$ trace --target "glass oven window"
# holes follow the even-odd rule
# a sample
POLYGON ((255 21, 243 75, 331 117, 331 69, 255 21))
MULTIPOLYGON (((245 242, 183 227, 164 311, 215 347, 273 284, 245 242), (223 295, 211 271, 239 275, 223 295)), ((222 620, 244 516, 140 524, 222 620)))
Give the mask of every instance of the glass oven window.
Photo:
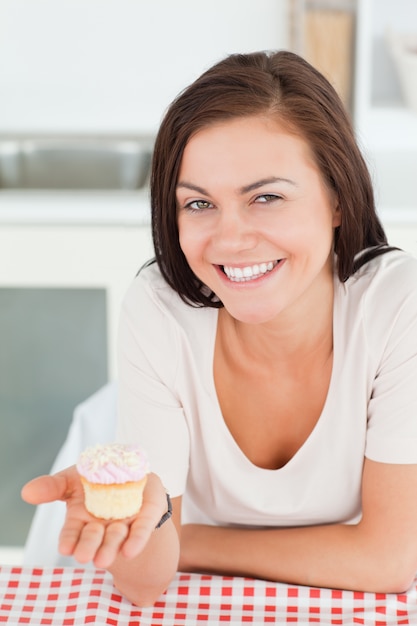
POLYGON ((20 489, 27 480, 39 474, 48 473, 55 457, 66 436, 75 406, 105 384, 108 378, 106 296, 106 289, 90 288, 0 288, 0 546, 20 546, 24 544, 35 508, 21 501, 20 489))

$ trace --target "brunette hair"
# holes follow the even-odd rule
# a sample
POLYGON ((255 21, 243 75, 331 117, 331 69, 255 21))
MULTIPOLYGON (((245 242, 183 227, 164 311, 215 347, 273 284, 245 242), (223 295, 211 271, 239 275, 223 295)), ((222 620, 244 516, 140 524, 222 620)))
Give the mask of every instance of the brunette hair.
POLYGON ((165 280, 186 302, 199 306, 221 307, 222 303, 192 272, 180 247, 177 220, 176 187, 184 148, 191 137, 205 127, 229 119, 260 114, 274 117, 308 142, 327 186, 336 192, 341 213, 341 225, 335 229, 334 250, 337 256, 337 269, 340 280, 344 281, 367 261, 389 249, 384 231, 376 213, 372 183, 366 164, 356 142, 352 125, 337 93, 325 77, 301 57, 288 51, 232 54, 205 72, 176 98, 166 112, 155 142, 151 179, 152 230, 156 261, 165 280), (370 248, 364 253, 357 258, 357 253, 370 248))

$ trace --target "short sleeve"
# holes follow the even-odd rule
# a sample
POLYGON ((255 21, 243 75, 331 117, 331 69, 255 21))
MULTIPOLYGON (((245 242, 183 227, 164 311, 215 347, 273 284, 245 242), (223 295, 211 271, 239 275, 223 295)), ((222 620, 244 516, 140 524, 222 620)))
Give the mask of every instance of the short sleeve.
POLYGON ((374 382, 368 408, 368 422, 367 441, 365 455, 372 460, 388 463, 408 464, 417 463, 417 268, 417 261, 412 258, 409 263, 399 264, 387 278, 385 286, 381 284, 377 290, 378 296, 367 310, 370 342, 369 349, 375 353, 380 353, 380 360, 374 382))
POLYGON ((178 354, 177 335, 175 331, 175 324, 169 313, 159 301, 148 284, 138 276, 126 295, 120 316, 118 353, 119 367, 119 391, 117 437, 119 441, 135 442, 145 449, 149 457, 151 470, 158 474, 170 494, 175 497, 184 493, 188 473, 189 455, 189 434, 183 410, 175 390, 175 382, 178 354))

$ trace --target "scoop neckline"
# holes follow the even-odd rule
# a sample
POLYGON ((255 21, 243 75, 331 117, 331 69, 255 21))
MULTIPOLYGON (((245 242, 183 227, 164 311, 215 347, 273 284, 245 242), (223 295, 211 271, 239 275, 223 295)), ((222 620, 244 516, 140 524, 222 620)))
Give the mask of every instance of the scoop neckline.
POLYGON ((214 399, 216 409, 213 416, 226 439, 229 450, 242 462, 248 466, 254 471, 262 473, 282 473, 295 464, 298 458, 302 455, 304 450, 312 444, 328 418, 329 414, 328 407, 333 396, 336 376, 340 363, 339 338, 339 295, 340 285, 336 275, 334 281, 333 318, 333 358, 332 369, 328 389, 321 413, 316 423, 307 438, 285 465, 275 469, 263 468, 253 463, 247 456, 240 447, 233 436, 226 423, 223 416, 214 380, 214 354, 219 314, 218 308, 214 317, 211 336, 210 351, 210 357, 208 361, 210 365, 206 374, 208 376, 209 384, 210 394, 214 399))

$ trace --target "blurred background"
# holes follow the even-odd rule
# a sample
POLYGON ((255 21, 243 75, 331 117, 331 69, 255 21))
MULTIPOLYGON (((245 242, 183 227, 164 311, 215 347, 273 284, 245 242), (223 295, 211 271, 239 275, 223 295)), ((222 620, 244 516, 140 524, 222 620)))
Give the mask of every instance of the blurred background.
POLYGON ((417 178, 417 3, 413 0, 256 0, 59 0, 0 0, 0 502, 0 562, 18 562, 34 510, 20 500, 21 484, 39 473, 47 473, 66 435, 75 406, 106 383, 117 379, 115 356, 118 315, 123 295, 139 267, 152 255, 148 185, 149 166, 155 134, 165 109, 175 95, 215 61, 230 53, 267 49, 289 48, 304 55, 334 83, 349 110, 375 182, 380 214, 392 243, 417 254, 417 202, 413 184, 417 178))

